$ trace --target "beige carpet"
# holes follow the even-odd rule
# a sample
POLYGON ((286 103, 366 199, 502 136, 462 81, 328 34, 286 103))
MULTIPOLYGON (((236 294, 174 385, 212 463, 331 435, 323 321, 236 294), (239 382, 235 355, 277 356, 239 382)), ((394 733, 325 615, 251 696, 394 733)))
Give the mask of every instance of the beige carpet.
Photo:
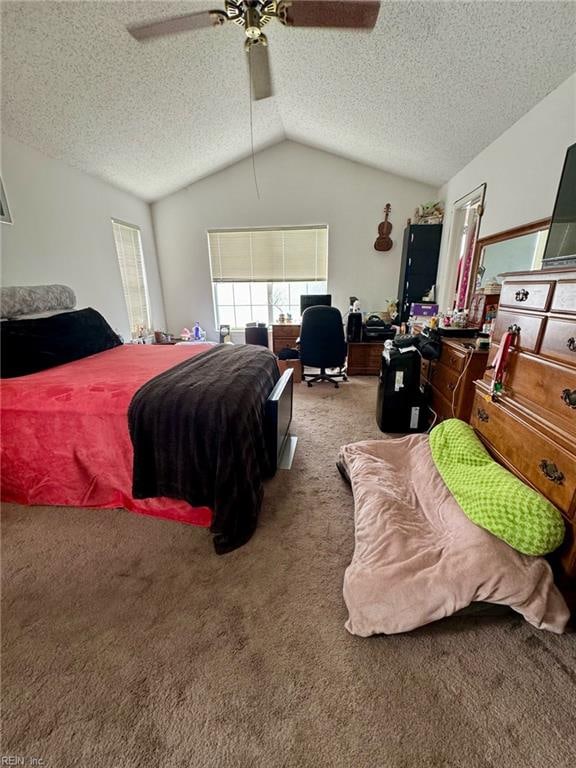
POLYGON ((453 618, 403 636, 360 639, 347 634, 340 584, 353 547, 352 498, 334 467, 339 444, 378 435, 375 420, 375 379, 357 378, 339 388, 298 386, 294 429, 300 438, 294 467, 268 483, 259 531, 245 548, 224 557, 215 556, 207 531, 118 511, 5 507, 3 529, 3 754, 42 758, 48 768, 75 766, 130 768, 138 766, 235 767, 426 768, 430 766, 516 768, 567 768, 576 765, 576 635, 558 637, 536 631, 514 616, 495 618, 453 618))

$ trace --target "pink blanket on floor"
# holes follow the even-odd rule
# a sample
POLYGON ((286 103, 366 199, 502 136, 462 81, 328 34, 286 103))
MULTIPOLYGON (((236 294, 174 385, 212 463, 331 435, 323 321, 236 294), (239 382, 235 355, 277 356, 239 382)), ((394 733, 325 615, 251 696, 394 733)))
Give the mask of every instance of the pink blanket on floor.
POLYGON ((412 435, 404 438, 362 442, 343 446, 340 457, 351 479, 355 505, 355 548, 352 561, 345 573, 343 591, 350 618, 345 627, 353 634, 363 636, 404 632, 448 616, 476 601, 509 605, 535 627, 562 633, 570 616, 564 600, 554 584, 550 565, 542 558, 523 555, 467 518, 442 480, 431 457, 427 435, 412 435))
POLYGON ((128 429, 127 410, 133 395, 145 382, 179 363, 212 347, 210 343, 189 346, 125 345, 67 364, 26 376, 2 380, 0 384, 1 416, 2 500, 24 504, 109 508, 124 507, 133 511, 203 526, 210 526, 212 513, 208 507, 192 507, 186 501, 163 498, 137 499, 132 498, 132 473, 133 451, 128 429))

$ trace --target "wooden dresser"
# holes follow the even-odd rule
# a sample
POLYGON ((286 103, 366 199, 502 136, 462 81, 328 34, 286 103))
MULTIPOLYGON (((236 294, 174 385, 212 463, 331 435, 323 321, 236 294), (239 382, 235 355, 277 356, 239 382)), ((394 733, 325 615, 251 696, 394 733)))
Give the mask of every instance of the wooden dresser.
POLYGON ((474 395, 474 381, 483 376, 489 352, 476 349, 474 339, 457 339, 443 338, 440 358, 435 361, 422 360, 421 373, 421 384, 431 384, 432 390, 431 406, 437 415, 438 422, 454 417, 469 421, 474 395))
POLYGON ((296 348, 296 341, 300 335, 300 324, 295 324, 281 323, 272 325, 272 351, 277 355, 283 348, 296 348))
POLYGON ((487 370, 482 380, 477 382, 471 420, 472 424, 493 455, 503 464, 550 500, 563 513, 568 531, 563 547, 551 559, 555 564, 561 587, 567 584, 569 593, 576 580, 576 268, 561 270, 505 274, 489 359, 491 365, 503 335, 510 326, 517 326, 519 331, 510 355, 502 394, 494 402, 489 395, 492 371, 487 370))

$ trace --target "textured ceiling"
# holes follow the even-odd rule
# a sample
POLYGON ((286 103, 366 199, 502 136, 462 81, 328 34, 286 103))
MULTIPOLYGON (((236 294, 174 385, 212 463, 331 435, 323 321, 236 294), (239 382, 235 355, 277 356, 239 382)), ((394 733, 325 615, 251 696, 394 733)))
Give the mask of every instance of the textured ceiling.
MULTIPOLYGON (((576 2, 469 2, 383 2, 377 26, 372 33, 330 30, 286 29, 273 20, 267 28, 276 96, 254 104, 254 139, 257 150, 288 137, 398 174, 440 185, 576 70, 576 2)), ((242 30, 232 23, 139 45, 126 31, 124 25, 223 5, 220 0, 187 2, 2 2, 2 129, 9 135, 151 201, 163 196, 246 156, 250 150, 248 86, 242 30)))

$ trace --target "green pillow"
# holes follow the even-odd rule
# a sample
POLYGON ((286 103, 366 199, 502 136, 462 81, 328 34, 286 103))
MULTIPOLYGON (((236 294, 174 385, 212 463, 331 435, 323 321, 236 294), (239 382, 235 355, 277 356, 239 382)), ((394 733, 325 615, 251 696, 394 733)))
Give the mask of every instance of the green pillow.
POLYGON ((492 459, 470 426, 459 419, 449 419, 436 426, 430 434, 430 445, 433 459, 442 478, 464 512, 473 522, 506 542, 515 549, 527 555, 543 555, 553 551, 562 543, 565 531, 563 520, 557 509, 542 496, 492 459))

